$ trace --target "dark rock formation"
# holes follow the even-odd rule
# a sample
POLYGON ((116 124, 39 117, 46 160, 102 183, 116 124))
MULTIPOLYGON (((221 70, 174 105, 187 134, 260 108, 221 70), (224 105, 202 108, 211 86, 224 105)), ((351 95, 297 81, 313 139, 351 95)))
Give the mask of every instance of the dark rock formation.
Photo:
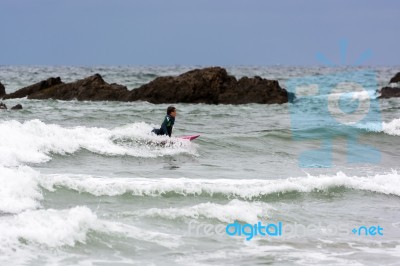
POLYGON ((4 85, 0 82, 0 98, 6 94, 4 85))
POLYGON ((46 80, 40 82, 21 89, 13 93, 4 96, 3 99, 21 98, 26 97, 41 91, 59 84, 62 84, 60 77, 56 77, 58 78, 50 78, 46 80))
POLYGON ((98 101, 113 100, 111 101, 119 100, 129 92, 125 86, 114 84, 107 84, 98 73, 94 75, 71 83, 63 83, 60 78, 50 78, 30 86, 26 87, 4 97, 6 99, 28 97, 28 99, 47 99, 70 100, 76 99, 79 100, 89 100, 98 101))
POLYGON ((71 83, 61 84, 44 89, 29 95, 27 99, 47 99, 70 100, 74 100, 74 99, 82 101, 88 100, 95 101, 116 101, 120 100, 125 97, 127 93, 129 93, 128 89, 124 86, 116 84, 107 84, 99 74, 94 75, 71 83))
POLYGON ((7 108, 6 104, 5 104, 1 102, 0 103, 0 109, 7 109, 7 108))
POLYGON ((400 88, 390 87, 385 87, 381 89, 381 94, 378 98, 382 99, 383 98, 389 98, 396 97, 400 97, 400 88))
POLYGON ((383 99, 385 98, 400 97, 400 89, 399 85, 400 81, 400 72, 393 77, 391 79, 389 83, 389 84, 394 83, 398 83, 397 88, 395 84, 395 87, 385 87, 381 89, 380 93, 381 95, 377 98, 383 99))
POLYGON ((10 109, 13 110, 19 110, 23 109, 21 104, 18 104, 14 106, 10 109))
POLYGON ((399 83, 400 81, 400 72, 398 73, 392 78, 391 79, 389 83, 399 83))
POLYGON ((268 104, 279 103, 277 104, 285 103, 294 98, 294 94, 288 92, 280 87, 278 81, 265 79, 258 77, 251 78, 245 77, 238 80, 233 76, 227 74, 225 69, 218 67, 192 70, 176 77, 159 77, 151 82, 131 91, 124 86, 116 84, 107 84, 98 73, 87 78, 70 83, 62 83, 60 79, 49 79, 22 89, 12 94, 6 96, 5 99, 29 96, 28 99, 88 100, 95 101, 146 101, 157 104, 162 103, 195 103, 218 104, 236 104, 255 103, 268 104))
POLYGON ((162 103, 178 103, 176 102, 191 103, 222 104, 234 104, 257 103, 269 104, 276 103, 286 103, 293 95, 288 96, 288 92, 280 87, 277 81, 264 79, 259 77, 251 78, 244 77, 237 81, 235 77, 227 74, 225 69, 218 67, 192 70, 176 77, 159 77, 151 82, 131 91, 128 101, 142 100, 157 104, 162 103))

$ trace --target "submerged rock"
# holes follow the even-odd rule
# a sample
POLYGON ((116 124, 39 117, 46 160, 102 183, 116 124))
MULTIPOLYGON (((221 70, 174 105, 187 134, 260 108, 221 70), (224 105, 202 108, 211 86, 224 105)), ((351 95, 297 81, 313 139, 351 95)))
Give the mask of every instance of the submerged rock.
POLYGON ((10 109, 13 110, 19 110, 23 109, 21 104, 18 104, 14 106, 10 109))

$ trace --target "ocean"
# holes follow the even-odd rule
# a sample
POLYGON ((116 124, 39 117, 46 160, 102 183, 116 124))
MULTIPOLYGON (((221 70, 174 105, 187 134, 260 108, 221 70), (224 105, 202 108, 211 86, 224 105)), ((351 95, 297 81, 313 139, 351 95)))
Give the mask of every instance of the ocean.
MULTIPOLYGON (((270 79, 277 79, 284 88, 304 77, 318 78, 319 87, 329 87, 343 73, 368 73, 357 77, 357 83, 366 84, 364 94, 354 108, 371 108, 373 102, 375 108, 359 123, 347 124, 341 120, 325 123, 326 101, 330 97, 320 92, 316 97, 298 97, 294 103, 266 105, 255 104, 235 105, 176 104, 177 114, 172 141, 165 137, 151 135, 150 131, 161 124, 168 104, 157 105, 144 102, 105 102, 14 99, 2 101, 9 107, 21 103, 23 110, 0 110, 0 265, 400 265, 400 98, 377 100, 375 90, 386 85, 400 67, 345 67, 229 66, 226 70, 237 78, 256 75, 270 79), (302 157, 307 151, 320 149, 325 146, 309 162, 302 157), (193 134, 202 135, 192 142, 174 137, 193 134), (350 146, 358 142, 362 148, 350 146), (167 140, 166 146, 156 143, 167 140)), ((108 82, 122 84, 133 90, 159 76, 180 74, 201 66, 122 66, 74 67, 52 66, 0 66, 0 79, 8 93, 48 78, 60 76, 64 82, 71 82, 98 73, 108 82)), ((354 94, 349 93, 339 97, 350 98, 349 105, 354 104, 354 94)), ((306 95, 315 92, 312 87, 305 87, 306 95)))

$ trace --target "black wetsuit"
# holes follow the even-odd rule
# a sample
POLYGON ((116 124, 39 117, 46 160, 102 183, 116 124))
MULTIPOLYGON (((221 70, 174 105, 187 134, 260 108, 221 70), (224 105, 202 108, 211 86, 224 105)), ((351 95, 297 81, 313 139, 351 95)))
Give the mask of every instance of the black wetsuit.
POLYGON ((153 132, 157 135, 167 135, 171 138, 172 130, 175 120, 175 118, 167 114, 162 124, 160 129, 153 129, 152 133, 153 132))

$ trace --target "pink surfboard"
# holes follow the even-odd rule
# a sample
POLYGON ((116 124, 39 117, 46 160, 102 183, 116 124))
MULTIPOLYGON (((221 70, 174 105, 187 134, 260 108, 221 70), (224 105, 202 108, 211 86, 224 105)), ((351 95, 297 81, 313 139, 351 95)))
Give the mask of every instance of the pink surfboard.
POLYGON ((188 136, 183 136, 177 137, 183 139, 187 139, 191 141, 199 137, 201 135, 192 135, 188 136))

